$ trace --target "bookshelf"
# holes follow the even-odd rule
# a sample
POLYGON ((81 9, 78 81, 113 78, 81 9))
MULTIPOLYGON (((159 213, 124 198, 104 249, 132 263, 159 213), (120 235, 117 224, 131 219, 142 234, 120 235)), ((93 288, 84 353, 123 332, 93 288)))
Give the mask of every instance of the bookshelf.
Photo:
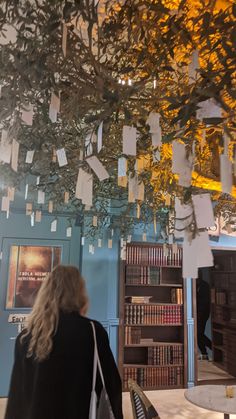
POLYGON ((211 306, 212 328, 212 339, 213 363, 233 376, 236 376, 236 359, 235 355, 236 339, 236 251, 230 251, 214 250, 214 267, 211 271, 211 306))
POLYGON ((128 378, 134 379, 143 388, 147 390, 156 389, 181 388, 186 385, 187 358, 186 347, 186 335, 185 331, 186 317, 184 300, 185 296, 182 277, 182 251, 181 247, 143 243, 129 243, 126 249, 126 260, 121 262, 120 275, 120 302, 119 351, 119 367, 123 382, 124 391, 128 390, 128 378))

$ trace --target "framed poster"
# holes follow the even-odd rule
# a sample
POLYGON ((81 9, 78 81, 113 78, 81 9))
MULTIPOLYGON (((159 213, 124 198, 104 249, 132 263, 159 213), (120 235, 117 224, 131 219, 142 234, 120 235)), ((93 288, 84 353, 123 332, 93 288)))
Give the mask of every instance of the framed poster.
POLYGON ((10 249, 9 271, 8 278, 8 284, 6 306, 7 309, 22 308, 31 308, 33 305, 40 287, 43 281, 55 266, 59 264, 61 260, 61 247, 57 246, 44 246, 12 245, 10 249))

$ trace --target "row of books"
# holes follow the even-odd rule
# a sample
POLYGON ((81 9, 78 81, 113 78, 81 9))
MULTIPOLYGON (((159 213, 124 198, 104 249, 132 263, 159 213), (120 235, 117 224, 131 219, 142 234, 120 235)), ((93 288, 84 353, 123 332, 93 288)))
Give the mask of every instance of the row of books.
POLYGON ((125 329, 125 345, 136 344, 140 344, 141 342, 141 328, 139 327, 134 327, 126 326, 125 329))
POLYGON ((158 267, 142 266, 131 265, 127 265, 129 266, 126 266, 126 284, 131 285, 159 285, 160 283, 160 268, 158 267))
POLYGON ((154 305, 150 304, 146 305, 132 304, 125 304, 125 324, 129 325, 130 324, 143 324, 147 325, 149 324, 153 325, 173 324, 182 324, 183 318, 183 306, 178 304, 166 305, 159 304, 154 305))
POLYGON ((183 386, 183 366, 180 367, 157 367, 159 368, 151 367, 146 368, 128 367, 124 367, 123 378, 124 388, 128 390, 128 380, 132 379, 138 383, 142 388, 148 387, 149 388, 165 387, 170 386, 183 386))
POLYGON ((171 303, 178 304, 183 304, 183 289, 181 288, 174 288, 172 289, 171 290, 171 303))
POLYGON ((141 304, 146 304, 150 303, 150 300, 154 297, 152 296, 127 296, 125 297, 125 301, 126 303, 141 304))
POLYGON ((127 246, 126 253, 126 264, 147 264, 157 266, 182 266, 182 249, 180 248, 169 246, 163 245, 165 246, 140 246, 131 244, 127 246))
POLYGON ((165 346, 149 347, 148 348, 148 365, 160 365, 179 364, 183 364, 183 345, 163 345, 165 346))
POLYGON ((227 292, 223 290, 224 291, 218 291, 214 289, 211 289, 211 301, 213 304, 217 304, 222 305, 227 304, 227 292))

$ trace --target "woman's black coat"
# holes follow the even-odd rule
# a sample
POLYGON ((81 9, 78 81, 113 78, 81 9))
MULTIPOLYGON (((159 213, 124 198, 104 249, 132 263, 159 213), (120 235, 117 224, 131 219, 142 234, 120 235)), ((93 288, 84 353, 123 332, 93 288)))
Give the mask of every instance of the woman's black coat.
MULTIPOLYGON (((26 338, 21 345, 19 335, 16 341, 15 352, 15 358, 5 419, 88 419, 92 382, 94 345, 92 328, 89 319, 80 316, 77 312, 71 313, 61 313, 58 328, 53 341, 53 349, 48 359, 42 362, 37 362, 31 358, 26 357, 28 343, 26 338)), ((121 380, 110 348, 107 334, 101 324, 94 321, 96 332, 98 349, 106 387, 114 413, 116 419, 122 419, 122 397, 121 380)), ((101 390, 101 383, 99 379, 96 387, 98 394, 101 390)))

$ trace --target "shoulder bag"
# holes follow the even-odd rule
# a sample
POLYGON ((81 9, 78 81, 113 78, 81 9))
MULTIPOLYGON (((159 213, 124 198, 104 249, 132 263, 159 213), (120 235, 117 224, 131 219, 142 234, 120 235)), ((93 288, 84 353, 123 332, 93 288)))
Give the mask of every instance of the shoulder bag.
POLYGON ((106 389, 98 352, 95 327, 93 322, 90 322, 92 327, 94 340, 94 350, 93 373, 92 390, 91 394, 89 414, 89 419, 115 419, 111 406, 110 401, 106 389), (99 401, 97 401, 97 396, 95 388, 96 384, 97 371, 98 369, 101 378, 102 384, 102 390, 100 396, 99 401))

